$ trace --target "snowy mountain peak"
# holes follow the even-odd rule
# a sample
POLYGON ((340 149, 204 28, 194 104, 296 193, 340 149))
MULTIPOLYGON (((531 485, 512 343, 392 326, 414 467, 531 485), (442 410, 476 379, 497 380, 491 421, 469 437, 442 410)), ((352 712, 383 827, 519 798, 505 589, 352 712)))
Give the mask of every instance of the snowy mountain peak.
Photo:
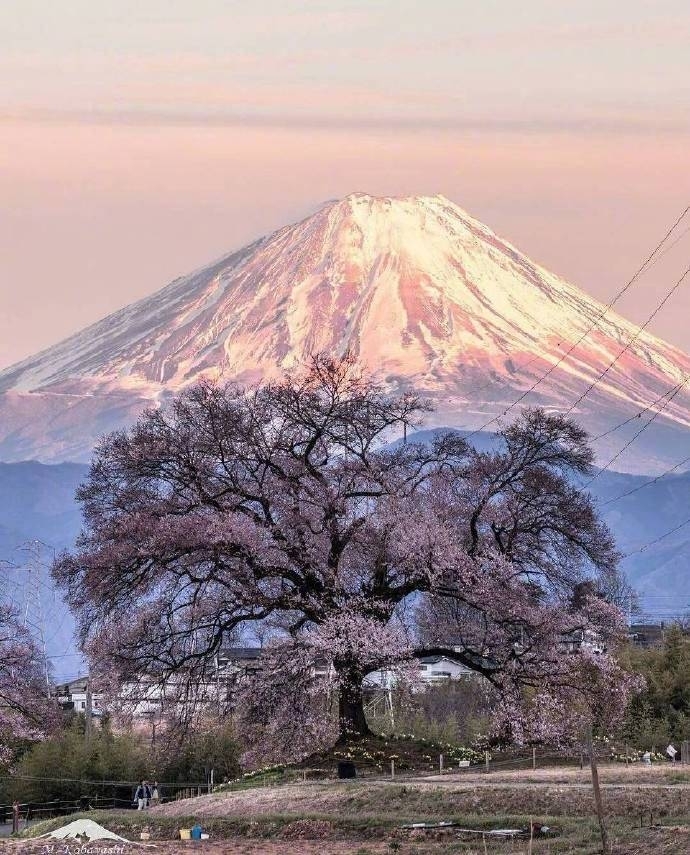
MULTIPOLYGON (((643 406, 673 386, 690 366, 689 357, 645 332, 636 337, 635 327, 562 279, 545 270, 444 196, 378 197, 359 192, 325 204, 310 217, 283 228, 125 308, 47 350, 0 373, 0 457, 45 459, 84 458, 99 433, 130 420, 145 404, 160 401, 205 375, 254 382, 302 364, 313 352, 352 353, 390 389, 412 385, 431 396, 438 406, 437 423, 473 426, 502 411, 578 341, 584 339, 526 402, 566 407, 633 341, 579 411, 594 432, 643 406)), ((679 394, 664 412, 665 431, 689 428, 688 399, 679 394)))

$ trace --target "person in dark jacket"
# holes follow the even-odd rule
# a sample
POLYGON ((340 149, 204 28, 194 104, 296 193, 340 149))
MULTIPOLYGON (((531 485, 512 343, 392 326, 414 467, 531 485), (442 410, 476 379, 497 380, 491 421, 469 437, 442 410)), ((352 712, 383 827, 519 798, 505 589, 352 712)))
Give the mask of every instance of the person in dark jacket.
POLYGON ((135 793, 134 801, 137 805, 137 810, 143 810, 148 807, 151 796, 150 789, 146 781, 142 780, 139 784, 135 793))

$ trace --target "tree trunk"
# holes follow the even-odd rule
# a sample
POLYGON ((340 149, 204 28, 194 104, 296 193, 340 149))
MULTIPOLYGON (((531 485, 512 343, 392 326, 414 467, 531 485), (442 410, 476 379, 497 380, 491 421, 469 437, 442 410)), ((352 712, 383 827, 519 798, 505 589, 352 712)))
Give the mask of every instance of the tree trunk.
POLYGON ((342 681, 339 697, 339 737, 338 742, 342 743, 353 737, 368 736, 371 732, 367 724, 363 703, 362 686, 362 676, 355 672, 349 671, 342 681))

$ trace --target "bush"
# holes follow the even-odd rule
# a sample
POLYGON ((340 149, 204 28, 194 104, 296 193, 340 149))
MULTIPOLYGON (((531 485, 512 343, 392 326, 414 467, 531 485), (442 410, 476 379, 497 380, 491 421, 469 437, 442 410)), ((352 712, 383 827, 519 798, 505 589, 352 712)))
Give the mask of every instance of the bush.
POLYGON ((132 735, 115 735, 106 719, 100 727, 94 727, 90 740, 86 739, 84 717, 80 715, 73 718, 60 732, 32 746, 23 756, 17 765, 9 789, 9 796, 23 802, 72 801, 84 796, 129 798, 130 786, 118 787, 109 782, 134 781, 147 776, 150 759, 140 740, 132 735))
POLYGON ((187 733, 183 736, 166 740, 157 753, 157 767, 159 779, 174 783, 201 783, 209 780, 211 770, 213 770, 215 783, 237 778, 241 771, 239 760, 240 751, 231 726, 224 722, 207 725, 203 731, 187 733))
POLYGON ((646 683, 645 689, 630 701, 621 732, 622 740, 632 745, 642 746, 649 749, 653 747, 664 748, 669 741, 679 743, 690 738, 690 639, 679 626, 673 625, 666 631, 663 646, 659 649, 644 650, 631 647, 623 653, 624 664, 644 676, 646 683))

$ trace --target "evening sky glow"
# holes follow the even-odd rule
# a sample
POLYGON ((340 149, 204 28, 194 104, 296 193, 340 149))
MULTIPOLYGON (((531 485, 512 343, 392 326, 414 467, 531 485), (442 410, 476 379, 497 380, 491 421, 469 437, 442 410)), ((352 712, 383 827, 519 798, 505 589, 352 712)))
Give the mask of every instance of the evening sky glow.
MULTIPOLYGON (((685 0, 557 3, 546 0, 470 3, 463 0, 336 2, 265 0, 251 4, 208 0, 10 0, 0 6, 0 194, 0 369, 252 238, 312 212, 322 201, 358 190, 380 195, 445 194, 538 261, 604 301, 615 293, 690 200, 690 11, 685 0)), ((688 260, 688 235, 635 287, 620 308, 634 320, 642 321, 688 260)), ((690 350, 690 290, 684 290, 656 320, 652 331, 690 350)))

